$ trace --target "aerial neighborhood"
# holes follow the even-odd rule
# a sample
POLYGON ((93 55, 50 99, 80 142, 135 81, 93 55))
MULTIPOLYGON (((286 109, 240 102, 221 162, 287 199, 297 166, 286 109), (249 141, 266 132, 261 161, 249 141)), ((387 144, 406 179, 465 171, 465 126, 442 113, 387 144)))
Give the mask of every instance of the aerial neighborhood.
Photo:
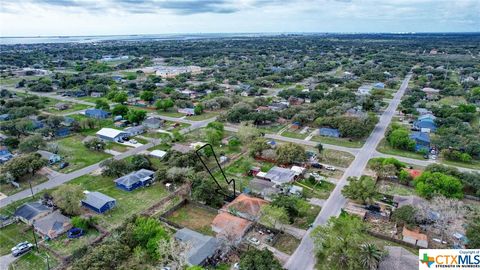
POLYGON ((0 254, 8 269, 160 269, 164 270, 235 269, 417 269, 420 249, 480 249, 480 40, 479 35, 433 34, 410 34, 404 39, 392 34, 311 35, 293 34, 191 39, 106 40, 99 42, 46 43, 1 45, 0 128, 0 254))

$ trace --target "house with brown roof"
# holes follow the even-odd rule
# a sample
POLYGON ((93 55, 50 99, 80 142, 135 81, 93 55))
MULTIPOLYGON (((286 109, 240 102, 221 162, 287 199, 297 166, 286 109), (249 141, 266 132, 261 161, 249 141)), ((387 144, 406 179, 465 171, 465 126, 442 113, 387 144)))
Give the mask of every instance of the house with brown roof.
POLYGON ((417 231, 408 230, 405 226, 402 232, 403 237, 403 241, 407 242, 408 243, 413 244, 420 247, 427 248, 428 246, 428 236, 417 231))
POLYGON ((226 212, 221 212, 213 219, 211 226, 212 230, 217 234, 217 238, 222 238, 232 243, 236 244, 240 243, 243 237, 251 227, 253 223, 247 220, 230 214, 226 212))
POLYGON ((226 212, 234 215, 240 217, 244 218, 251 221, 256 221, 260 215, 260 211, 262 206, 268 204, 268 202, 262 199, 248 196, 244 194, 240 194, 235 200, 224 206, 220 211, 226 212))

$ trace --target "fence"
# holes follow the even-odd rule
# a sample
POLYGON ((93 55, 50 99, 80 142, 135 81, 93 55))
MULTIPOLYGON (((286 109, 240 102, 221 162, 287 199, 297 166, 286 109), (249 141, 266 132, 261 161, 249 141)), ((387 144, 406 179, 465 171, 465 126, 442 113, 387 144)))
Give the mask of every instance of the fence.
POLYGON ((420 247, 410 243, 406 242, 402 240, 398 239, 382 234, 380 234, 369 230, 366 232, 371 235, 378 238, 389 241, 394 242, 401 245, 406 246, 413 248, 419 249, 420 247))

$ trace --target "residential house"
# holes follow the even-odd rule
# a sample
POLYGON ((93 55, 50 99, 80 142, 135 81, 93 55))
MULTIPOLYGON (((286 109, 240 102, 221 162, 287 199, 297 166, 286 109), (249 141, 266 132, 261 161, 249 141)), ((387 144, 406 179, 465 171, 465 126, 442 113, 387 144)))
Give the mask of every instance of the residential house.
POLYGON ((158 150, 154 150, 149 153, 150 156, 162 159, 163 158, 167 155, 167 152, 166 151, 158 150))
POLYGON ((239 244, 246 233, 250 228, 253 224, 251 221, 235 216, 225 212, 221 212, 213 219, 211 226, 213 232, 217 233, 217 238, 222 238, 234 244, 239 244))
POLYGON ((94 192, 85 191, 85 197, 81 202, 82 206, 83 206, 94 211, 98 213, 103 213, 113 208, 116 204, 116 200, 102 193, 94 191, 94 192))
POLYGON ((194 231, 187 228, 184 228, 179 230, 174 234, 174 238, 178 241, 186 244, 187 248, 186 253, 187 261, 189 265, 205 265, 207 261, 215 255, 220 247, 219 241, 215 238, 211 236, 207 236, 194 231))
POLYGON ((426 113, 428 114, 424 114, 418 117, 417 120, 420 121, 429 119, 427 120, 429 121, 435 121, 436 117, 432 114, 430 113, 426 113))
POLYGON ((293 96, 291 96, 288 98, 288 102, 290 106, 296 105, 300 105, 304 103, 306 101, 302 98, 298 98, 293 96))
POLYGON ((418 255, 412 253, 406 249, 402 247, 396 246, 385 246, 384 248, 387 252, 386 256, 381 259, 378 269, 381 270, 409 270, 418 268, 418 255))
POLYGON ((416 110, 420 115, 431 114, 433 113, 429 110, 424 108, 416 108, 416 110))
POLYGON ((285 109, 288 108, 288 103, 284 102, 276 102, 274 103, 270 103, 272 104, 268 105, 268 108, 270 108, 270 110, 275 111, 280 111, 285 109))
POLYGON ((42 150, 39 150, 36 152, 42 156, 42 158, 47 159, 50 165, 54 164, 60 161, 61 161, 61 157, 57 154, 42 150))
POLYGON ((0 164, 4 163, 8 161, 13 158, 13 154, 9 151, 7 147, 3 146, 0 146, 0 164))
POLYGON ((59 210, 57 210, 35 221, 34 226, 35 231, 43 237, 45 238, 54 239, 67 231, 72 228, 72 224, 70 218, 67 217, 61 214, 59 210))
POLYGON ((123 130, 129 134, 129 136, 134 136, 139 135, 145 132, 145 127, 143 125, 139 125, 137 126, 133 126, 125 129, 123 130))
POLYGON ((426 87, 421 90, 426 94, 426 98, 429 100, 436 100, 438 98, 440 91, 440 90, 428 87, 426 87))
POLYGON ((109 117, 110 113, 106 111, 99 109, 95 109, 91 108, 93 109, 88 109, 85 111, 85 115, 88 117, 100 119, 104 119, 109 117))
POLYGON ((413 123, 413 127, 415 130, 419 130, 426 133, 435 132, 437 127, 434 120, 430 118, 423 118, 420 120, 418 120, 413 123))
POLYGON ((414 206, 418 207, 419 206, 426 203, 427 201, 424 199, 420 197, 414 195, 404 196, 398 195, 394 195, 393 197, 393 201, 397 208, 399 208, 403 206, 408 206, 406 205, 414 206))
POLYGON ((410 135, 410 139, 414 140, 416 144, 415 146, 415 150, 418 151, 423 149, 427 151, 431 150, 430 149, 430 138, 428 133, 422 132, 412 132, 410 135))
POLYGON ((417 232, 419 231, 414 231, 408 230, 405 225, 402 232, 403 240, 405 242, 424 248, 428 248, 428 239, 427 235, 417 232))
POLYGON ((357 95, 369 95, 371 90, 372 90, 372 85, 363 85, 359 87, 357 91, 357 95))
POLYGON ((195 115, 195 111, 194 108, 180 108, 179 107, 178 112, 184 114, 188 116, 192 116, 195 115))
POLYGON ((269 170, 266 175, 265 178, 276 184, 280 185, 294 181, 295 177, 295 172, 289 169, 283 168, 276 166, 275 166, 269 170))
POLYGON ((304 175, 306 171, 306 168, 298 166, 292 166, 290 170, 294 172, 296 177, 299 177, 304 175))
POLYGON ((18 218, 23 222, 29 225, 31 225, 37 220, 47 215, 53 211, 52 209, 46 206, 39 202, 29 202, 25 203, 16 209, 14 213, 14 216, 18 218))
POLYGON ((155 172, 150 170, 144 169, 142 169, 135 172, 132 172, 119 178, 113 181, 115 182, 117 187, 123 190, 127 191, 131 191, 136 189, 140 187, 148 186, 152 183, 155 172))
POLYGON ((54 132, 54 136, 57 137, 64 137, 70 135, 70 129, 67 127, 61 127, 57 128, 54 132))
POLYGON ((64 126, 68 127, 72 126, 73 122, 74 124, 76 120, 73 118, 65 116, 62 122, 60 123, 64 126))
POLYGON ((333 137, 337 138, 340 137, 340 131, 338 129, 332 128, 326 128, 324 127, 319 129, 319 135, 329 137, 333 137))
POLYGON ((278 188, 274 188, 275 184, 273 182, 265 180, 258 178, 254 178, 249 182, 249 186, 250 192, 254 193, 259 195, 267 201, 271 201, 273 200, 273 196, 281 192, 282 191, 278 188))
POLYGON ((91 92, 90 95, 92 97, 100 98, 101 97, 105 94, 101 92, 91 92))
POLYGON ((264 200, 259 198, 251 197, 242 193, 238 196, 231 202, 225 205, 220 211, 224 211, 236 216, 252 221, 257 221, 260 215, 260 211, 262 206, 268 204, 268 202, 264 200))
POLYGON ((377 82, 373 84, 373 88, 378 89, 383 89, 385 88, 385 84, 381 82, 377 82))
POLYGON ((123 142, 124 139, 129 137, 131 135, 127 132, 110 128, 103 128, 96 133, 97 137, 103 140, 108 141, 119 142, 123 142))
POLYGON ((163 120, 159 118, 155 117, 150 117, 146 119, 142 122, 142 125, 150 129, 157 129, 161 127, 163 122, 163 120))
POLYGON ((69 108, 69 104, 65 103, 57 103, 56 105, 55 103, 55 108, 58 110, 65 110, 69 108))

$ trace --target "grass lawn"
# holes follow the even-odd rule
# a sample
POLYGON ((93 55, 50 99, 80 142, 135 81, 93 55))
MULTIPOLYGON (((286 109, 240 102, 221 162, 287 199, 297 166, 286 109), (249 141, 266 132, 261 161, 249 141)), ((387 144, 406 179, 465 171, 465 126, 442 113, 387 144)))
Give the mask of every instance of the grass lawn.
POLYGON ((61 139, 55 142, 59 145, 59 152, 62 158, 70 163, 68 167, 60 171, 65 173, 74 171, 99 162, 112 156, 103 152, 98 152, 87 149, 82 142, 84 136, 76 135, 61 139))
MULTIPOLYGON (((31 227, 30 227, 22 222, 18 222, 13 224, 12 224, 0 229, 0 256, 2 256, 11 253, 10 249, 19 243, 24 241, 28 241, 34 245, 34 241, 31 227)), ((39 240, 39 238, 36 239, 39 240)))
POLYGON ((363 145, 365 141, 363 140, 354 140, 350 141, 349 139, 343 138, 339 138, 320 136, 312 136, 312 141, 328 144, 336 145, 345 147, 356 148, 361 148, 363 145))
POLYGON ((163 111, 159 110, 158 109, 157 114, 165 116, 179 118, 185 116, 183 113, 175 112, 177 111, 163 111))
POLYGON ((276 133, 283 129, 286 125, 282 124, 271 124, 273 125, 261 126, 257 126, 257 127, 261 132, 268 133, 276 133))
POLYGON ((296 249, 300 243, 300 240, 287 233, 282 233, 284 234, 280 234, 278 238, 273 247, 287 254, 291 255, 296 249))
MULTIPOLYGON (((94 136, 98 130, 99 131, 102 128, 113 128, 117 129, 114 125, 114 121, 110 118, 106 118, 108 119, 95 119, 96 124, 94 128, 80 131, 81 134, 85 136, 94 136)), ((75 114, 68 116, 78 121, 80 121, 84 119, 88 119, 88 117, 82 114, 75 114)))
POLYGON ((115 187, 114 179, 110 177, 100 176, 85 175, 71 181, 70 184, 79 185, 86 190, 93 191, 98 191, 116 199, 116 207, 106 213, 98 215, 99 224, 103 227, 110 230, 118 226, 127 218, 135 214, 138 214, 153 205, 168 194, 160 183, 156 183, 149 187, 144 188, 140 188, 130 192, 125 191, 115 187))
MULTIPOLYGON (((66 103, 68 104, 69 104, 69 108, 65 110, 59 110, 54 107, 54 106, 44 109, 44 111, 54 114, 61 115, 67 113, 73 112, 86 109, 92 106, 89 106, 84 104, 72 103, 66 103)), ((60 103, 64 103, 66 102, 58 102, 60 103)))
POLYGON ((46 267, 50 267, 50 269, 54 269, 58 264, 58 262, 54 256, 50 254, 44 249, 40 248, 40 251, 31 251, 21 257, 16 261, 10 265, 9 270, 40 270, 49 269, 46 267), (48 266, 47 263, 47 255, 48 257, 48 266))
POLYGON ((109 102, 107 103, 112 103, 111 101, 104 97, 99 97, 101 98, 96 97, 87 96, 83 97, 80 97, 77 99, 82 100, 87 102, 96 103, 97 100, 104 99, 102 100, 109 102))
POLYGON ((64 256, 71 255, 74 251, 87 245, 100 235, 98 231, 94 229, 89 229, 87 233, 80 238, 72 239, 68 238, 65 234, 54 240, 51 240, 44 243, 60 254, 64 256))
POLYGON ((366 236, 368 241, 373 243, 377 245, 378 247, 383 249, 386 246, 397 246, 402 247, 406 249, 416 255, 419 253, 419 250, 411 247, 399 244, 395 242, 390 241, 381 239, 367 234, 366 236))
POLYGON ((309 134, 310 133, 300 134, 299 132, 285 131, 280 135, 287 137, 299 139, 305 139, 309 134))
POLYGON ((171 139, 171 138, 170 134, 158 132, 153 131, 149 131, 149 132, 142 134, 142 135, 146 137, 158 139, 167 140, 171 139))
POLYGON ((292 225, 293 226, 302 229, 308 229, 308 226, 313 223, 315 219, 321 211, 321 207, 319 206, 314 205, 310 205, 310 208, 306 215, 302 217, 297 217, 294 221, 292 225))
POLYGON ((446 165, 462 167, 467 168, 473 169, 480 170, 480 160, 472 160, 472 162, 470 163, 466 163, 454 161, 451 161, 443 159, 440 162, 446 165))
POLYGON ((382 139, 377 148, 377 150, 381 153, 387 154, 400 156, 410 158, 422 160, 424 160, 423 155, 418 153, 402 150, 392 148, 385 140, 386 139, 382 139))
MULTIPOLYGON (((324 149, 319 156, 318 155, 320 161, 328 164, 345 168, 349 166, 352 161, 353 163, 354 157, 354 156, 349 153, 346 152, 329 149, 324 149)), ((312 149, 312 151, 316 151, 312 149)))
POLYGON ((214 233, 211 229, 211 223, 217 214, 216 212, 209 211, 203 208, 196 206, 192 204, 187 204, 182 207, 167 217, 167 219, 182 226, 198 232, 204 234, 214 236, 214 233))
POLYGON ((408 187, 404 185, 387 181, 382 181, 377 184, 378 189, 378 192, 383 193, 389 195, 399 195, 403 196, 416 195, 415 190, 413 187, 408 187))
POLYGON ((16 182, 20 184, 20 186, 21 187, 17 188, 10 184, 0 184, 0 191, 4 194, 8 196, 19 192, 28 188, 29 188, 29 180, 31 181, 32 187, 34 186, 42 183, 48 181, 48 178, 45 176, 37 174, 36 173, 33 177, 29 175, 28 175, 27 179, 22 179, 16 182))
POLYGON ((443 98, 438 101, 441 105, 456 106, 463 104, 466 104, 467 102, 464 97, 450 96, 448 96, 443 98))
POLYGON ((121 144, 114 142, 107 142, 105 148, 108 149, 113 150, 119 152, 125 152, 133 148, 130 147, 122 144, 121 144))
POLYGON ((199 121, 208 119, 219 115, 222 112, 205 112, 199 115, 191 116, 187 116, 189 117, 185 118, 193 121, 199 121))
POLYGON ((294 184, 304 188, 303 189, 304 193, 306 197, 311 198, 327 199, 332 191, 335 187, 336 186, 332 183, 326 181, 322 181, 317 184, 318 185, 313 185, 309 182, 306 180, 300 180, 302 181, 298 181, 294 184))

